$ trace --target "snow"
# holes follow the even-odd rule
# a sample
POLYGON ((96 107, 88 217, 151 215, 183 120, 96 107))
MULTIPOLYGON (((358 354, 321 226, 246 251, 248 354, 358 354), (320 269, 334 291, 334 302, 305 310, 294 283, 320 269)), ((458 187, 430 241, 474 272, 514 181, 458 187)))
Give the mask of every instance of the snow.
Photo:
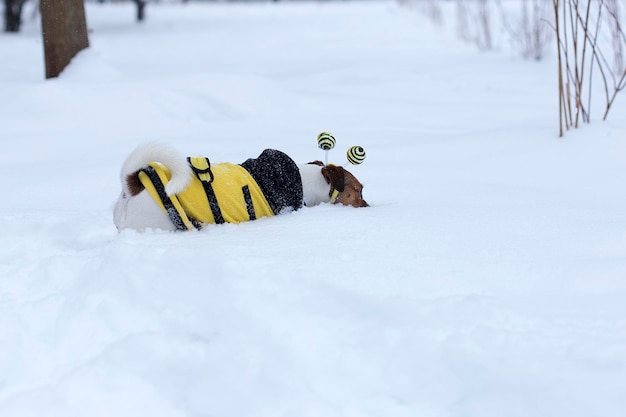
POLYGON ((626 174, 626 97, 619 97, 606 123, 598 119, 558 139, 555 62, 549 58, 539 63, 522 60, 509 50, 481 54, 395 2, 149 4, 145 23, 135 24, 133 4, 86 4, 91 47, 79 54, 57 80, 44 81, 41 35, 36 21, 27 20, 22 34, 0 34, 0 94, 3 149, 0 155, 0 188, 5 196, 0 218, 0 415, 8 417, 165 416, 169 417, 242 416, 621 417, 626 409, 626 174), (361 209, 324 205, 239 225, 210 226, 198 233, 116 231, 112 221, 112 205, 119 192, 119 170, 125 157, 138 145, 153 140, 169 143, 184 154, 209 156, 213 161, 240 162, 270 147, 282 150, 301 163, 325 157, 315 140, 322 131, 331 131, 338 141, 328 160, 343 165, 348 147, 361 144, 368 152, 364 164, 349 168, 365 185, 364 196, 372 207, 361 209))

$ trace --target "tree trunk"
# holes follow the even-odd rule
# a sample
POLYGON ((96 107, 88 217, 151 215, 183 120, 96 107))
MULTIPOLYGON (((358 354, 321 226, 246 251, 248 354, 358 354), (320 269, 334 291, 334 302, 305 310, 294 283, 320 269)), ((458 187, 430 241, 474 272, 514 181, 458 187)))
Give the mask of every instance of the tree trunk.
POLYGON ((26 0, 5 0, 5 32, 19 32, 21 24, 21 14, 23 5, 26 0))
POLYGON ((57 77, 79 51, 89 46, 83 0, 40 0, 40 7, 42 22, 42 30, 44 45, 46 73, 46 78, 57 77))
POLYGON ((145 11, 146 1, 144 0, 134 0, 137 6, 137 21, 143 21, 145 17, 145 11))

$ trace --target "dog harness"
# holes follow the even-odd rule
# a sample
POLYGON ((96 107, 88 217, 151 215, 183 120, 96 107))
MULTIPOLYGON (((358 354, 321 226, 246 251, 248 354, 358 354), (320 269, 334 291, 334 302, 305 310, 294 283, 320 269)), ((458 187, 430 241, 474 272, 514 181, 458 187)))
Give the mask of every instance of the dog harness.
POLYGON ((195 174, 187 188, 176 195, 168 196, 164 190, 171 177, 171 173, 167 167, 157 162, 151 162, 139 172, 139 180, 155 201, 168 215, 178 230, 201 229, 203 224, 237 223, 277 214, 285 208, 299 209, 302 204, 302 184, 300 174, 296 164, 286 155, 279 151, 267 149, 257 159, 249 159, 240 165, 229 163, 211 164, 208 158, 188 158, 188 162, 195 174))

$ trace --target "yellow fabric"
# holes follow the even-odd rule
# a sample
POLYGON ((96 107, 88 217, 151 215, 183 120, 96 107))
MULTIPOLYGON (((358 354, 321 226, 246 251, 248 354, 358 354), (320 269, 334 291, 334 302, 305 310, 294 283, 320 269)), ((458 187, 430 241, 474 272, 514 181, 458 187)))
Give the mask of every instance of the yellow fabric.
POLYGON ((209 172, 210 166, 209 160, 207 158, 197 157, 192 157, 188 159, 190 163, 197 171, 207 171, 202 173, 196 172, 196 173, 200 180, 209 182, 211 181, 211 177, 209 172))
MULTIPOLYGON (((231 223, 237 223, 250 220, 242 189, 246 185, 248 186, 254 209, 256 218, 273 216, 274 214, 270 206, 257 183, 249 173, 239 165, 228 163, 212 164, 210 168, 214 178, 211 184, 220 207, 222 215, 225 221, 231 223)), ((188 216, 202 223, 216 223, 213 215, 203 185, 198 176, 194 175, 190 185, 182 192, 170 197, 186 225, 189 223, 188 229, 194 228, 188 220, 188 216)), ((149 163, 156 170, 164 185, 169 181, 171 175, 167 167, 157 163, 149 163)), ((141 174, 147 179, 147 175, 141 173, 140 178, 143 184, 160 207, 166 211, 152 184, 146 185, 151 181, 142 179, 141 174)), ((208 168, 208 163, 205 158, 191 158, 192 165, 202 170, 208 168)), ((198 174, 204 180, 210 180, 209 172, 198 174)))

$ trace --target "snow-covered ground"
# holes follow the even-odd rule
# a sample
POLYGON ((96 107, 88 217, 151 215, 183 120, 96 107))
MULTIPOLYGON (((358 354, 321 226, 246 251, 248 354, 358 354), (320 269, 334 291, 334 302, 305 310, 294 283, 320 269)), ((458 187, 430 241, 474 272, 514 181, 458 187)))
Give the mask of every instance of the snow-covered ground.
POLYGON ((0 183, 4 202, 0 208, 0 416, 7 417, 278 417, 623 417, 626 407, 626 98, 619 97, 607 123, 598 121, 557 138, 556 68, 552 59, 528 63, 505 51, 483 54, 436 29, 418 15, 391 2, 341 3, 149 4, 145 23, 135 24, 132 4, 87 4, 90 45, 57 80, 45 81, 38 23, 28 20, 22 34, 0 34, 0 124, 1 128, 0 183), (349 169, 363 182, 370 208, 358 209, 326 205, 240 225, 221 225, 190 233, 116 231, 110 208, 119 191, 119 169, 126 155, 139 144, 157 139, 189 155, 208 155, 212 161, 240 162, 270 147, 283 150, 301 163, 324 157, 315 139, 319 131, 332 131, 338 140, 329 161, 344 165, 346 148, 358 144, 368 150, 366 163, 349 169))

